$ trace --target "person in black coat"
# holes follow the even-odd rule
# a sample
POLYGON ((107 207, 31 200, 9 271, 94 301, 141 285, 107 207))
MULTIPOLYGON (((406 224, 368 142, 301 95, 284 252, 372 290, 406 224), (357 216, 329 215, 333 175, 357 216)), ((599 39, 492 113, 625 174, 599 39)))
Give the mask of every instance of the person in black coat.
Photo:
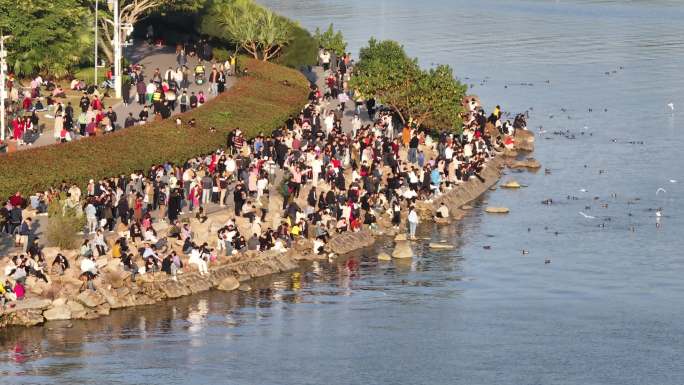
POLYGON ((122 92, 121 90, 122 96, 122 100, 125 106, 127 106, 130 102, 130 96, 131 84, 129 81, 125 81, 122 85, 122 92))
POLYGON ((217 89, 218 93, 223 93, 225 90, 225 85, 226 81, 225 76, 223 72, 219 71, 218 75, 216 79, 217 85, 217 89))
POLYGON ((316 187, 311 187, 310 191, 309 191, 307 199, 307 203, 312 207, 315 207, 317 202, 317 198, 316 187))
POLYGON ((177 188, 174 188, 171 192, 169 199, 167 216, 172 223, 178 218, 180 211, 182 198, 177 188))

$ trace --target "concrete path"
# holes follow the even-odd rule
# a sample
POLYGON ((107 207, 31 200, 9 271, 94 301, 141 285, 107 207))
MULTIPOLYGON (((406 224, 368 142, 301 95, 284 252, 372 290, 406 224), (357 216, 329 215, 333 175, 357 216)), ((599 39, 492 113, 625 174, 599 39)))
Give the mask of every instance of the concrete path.
MULTIPOLYGON (((145 43, 147 42, 140 42, 133 47, 128 49, 126 53, 126 58, 130 63, 141 64, 144 68, 143 73, 146 80, 150 79, 157 67, 162 74, 170 67, 177 68, 175 48, 171 47, 159 47, 145 43)), ((130 112, 136 119, 143 106, 137 103, 137 95, 134 87, 131 90, 131 104, 125 106, 122 101, 117 101, 113 108, 117 115, 117 127, 122 128, 125 120, 130 112)), ((37 141, 30 146, 22 146, 16 148, 19 150, 24 150, 47 145, 55 144, 54 134, 53 136, 54 119, 43 118, 40 123, 45 125, 45 129, 37 141)), ((213 99, 214 95, 209 94, 210 87, 208 82, 200 86, 191 81, 188 91, 188 96, 193 92, 197 93, 203 91, 207 100, 213 99)), ((188 57, 187 66, 193 74, 193 69, 197 65, 198 59, 188 57)), ((235 82, 235 78, 229 75, 226 79, 226 89, 230 88, 235 82)), ((176 103, 176 109, 171 113, 174 115, 180 113, 179 103, 176 103)), ((211 65, 205 62, 205 67, 207 75, 211 70, 211 65)), ((109 107, 105 98, 105 107, 109 107)), ((76 110, 79 107, 74 106, 76 110)))

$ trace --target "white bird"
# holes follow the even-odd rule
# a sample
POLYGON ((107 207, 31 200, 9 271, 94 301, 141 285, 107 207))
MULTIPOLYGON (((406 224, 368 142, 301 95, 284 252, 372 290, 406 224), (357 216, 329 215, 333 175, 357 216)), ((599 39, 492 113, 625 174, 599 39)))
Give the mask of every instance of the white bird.
POLYGON ((673 179, 670 179, 669 182, 672 183, 677 183, 677 180, 673 179))
POLYGON ((657 196, 660 192, 667 193, 667 191, 663 188, 661 187, 656 190, 656 194, 657 196))
POLYGON ((589 219, 595 219, 595 217, 593 216, 588 215, 583 212, 580 211, 579 214, 583 216, 584 218, 589 219))
POLYGON ((671 103, 668 103, 667 106, 672 110, 670 111, 674 111, 674 105, 671 101, 671 103))
POLYGON ((583 188, 578 191, 582 192, 587 192, 587 190, 583 188))
POLYGON ((656 209, 656 217, 658 217, 658 218, 662 216, 662 210, 658 209, 657 211, 656 209))

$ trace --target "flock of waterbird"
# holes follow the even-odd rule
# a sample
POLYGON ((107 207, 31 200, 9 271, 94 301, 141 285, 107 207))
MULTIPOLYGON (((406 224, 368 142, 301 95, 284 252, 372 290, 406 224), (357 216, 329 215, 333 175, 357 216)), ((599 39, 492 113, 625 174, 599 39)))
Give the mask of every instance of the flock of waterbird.
MULTIPOLYGON (((549 132, 554 136, 559 136, 571 140, 577 139, 583 136, 594 136, 588 126, 584 126, 575 132, 568 129, 559 129, 549 132)), ((579 211, 577 214, 587 221, 600 221, 596 226, 599 228, 606 228, 613 218, 609 216, 592 215, 585 212, 591 210, 591 205, 586 205, 583 211, 579 211)), ((664 216, 662 207, 645 209, 655 218, 655 225, 657 229, 661 229, 661 220, 664 216)), ((534 82, 507 82, 503 87, 516 86, 530 87, 534 86, 534 82)), ((550 133, 540 124, 537 131, 544 139, 549 140, 553 138, 544 134, 550 133)), ((592 201, 600 201, 600 207, 606 209, 609 207, 609 203, 601 200, 599 196, 594 196, 592 201)), ((630 140, 622 142, 625 144, 636 145, 645 145, 644 141, 638 140, 630 140)), ((663 187, 658 187, 655 192, 656 197, 667 194, 667 190, 663 187)), ((560 113, 567 116, 567 120, 573 120, 573 116, 568 113, 568 109, 564 108, 560 108, 560 113)), ((670 113, 674 115, 675 111, 675 104, 670 102, 665 105, 670 113)), ((631 206, 636 204, 642 199, 638 198, 633 198, 626 201, 627 206, 631 206)), ((603 72, 608 76, 614 74, 625 68, 620 65, 619 69, 603 72)), ((631 232, 637 232, 637 226, 633 223, 629 223, 627 230, 631 232)), ((552 205, 556 202, 551 198, 547 198, 541 202, 545 205, 552 205)), ((579 201, 581 198, 574 195, 568 195, 567 200, 579 201)), ((479 82, 480 86, 486 86, 489 77, 483 79, 479 82)), ((529 118, 530 112, 534 111, 534 107, 529 107, 524 113, 529 118)), ((614 202, 617 202, 617 193, 611 193, 610 195, 614 202)), ((548 175, 552 174, 552 169, 546 168, 543 174, 548 175)), ((544 260, 544 264, 551 264, 551 259, 547 256, 544 260)), ((588 193, 587 188, 582 188, 577 191, 584 194, 588 193)), ((525 249, 521 250, 522 255, 528 255, 531 251, 525 249)), ((556 114, 549 114, 547 119, 553 119, 557 117, 556 114)), ((590 113, 594 112, 594 107, 588 107, 586 112, 590 113)), ((669 183, 673 184, 678 183, 677 179, 670 179, 669 183)), ((503 116, 506 117, 513 116, 509 113, 504 111, 503 116)), ((492 246, 486 245, 482 247, 486 250, 490 250, 492 246)), ((610 142, 615 143, 619 142, 618 138, 613 138, 610 142)), ((597 173, 606 174, 606 170, 600 169, 597 173)), ((630 209, 627 214, 628 217, 634 217, 630 209)), ((607 113, 609 107, 604 107, 602 112, 607 113)), ((545 80, 544 84, 550 84, 550 80, 545 80)), ((555 230, 554 235, 558 236, 560 233, 555 230)), ((471 89, 475 84, 471 83, 471 89)), ((528 232, 533 231, 529 227, 528 232)), ((585 164, 584 168, 590 167, 585 164)), ((514 172, 521 172, 520 169, 514 172)), ((548 231, 548 227, 543 228, 548 231)), ((469 77, 464 79, 471 80, 469 77)))

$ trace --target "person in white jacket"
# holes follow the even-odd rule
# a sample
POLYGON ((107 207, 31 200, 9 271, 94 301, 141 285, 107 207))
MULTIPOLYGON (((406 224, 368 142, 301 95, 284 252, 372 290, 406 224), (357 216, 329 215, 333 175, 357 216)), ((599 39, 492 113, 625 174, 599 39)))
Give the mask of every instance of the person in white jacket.
POLYGON ((190 254, 190 257, 188 261, 189 264, 195 264, 197 267, 201 276, 208 274, 207 262, 201 258, 200 251, 198 247, 193 247, 190 254))
POLYGON ((410 211, 408 215, 409 233, 409 237, 412 239, 415 239, 415 234, 417 225, 419 222, 419 218, 417 213, 415 209, 415 207, 411 206, 410 211))

